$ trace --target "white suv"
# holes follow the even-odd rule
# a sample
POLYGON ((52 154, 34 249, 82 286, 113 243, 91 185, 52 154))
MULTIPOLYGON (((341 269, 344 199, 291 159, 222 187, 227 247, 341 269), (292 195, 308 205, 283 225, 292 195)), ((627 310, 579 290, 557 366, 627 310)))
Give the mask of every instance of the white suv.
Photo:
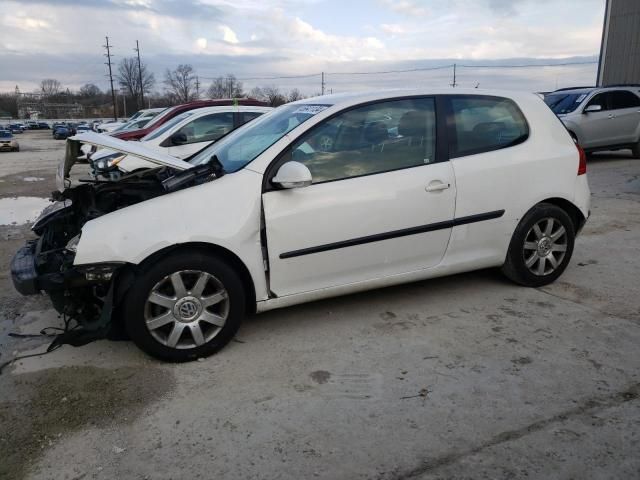
POLYGON ((638 86, 624 86, 600 88, 578 88, 562 89, 547 95, 544 100, 562 121, 578 144, 588 152, 603 150, 631 149, 635 158, 640 158, 640 85, 638 86))
MULTIPOLYGON (((14 286, 25 295, 46 290, 56 308, 77 321, 87 332, 102 332, 112 318, 123 323, 130 337, 147 353, 166 360, 183 361, 212 354, 231 340, 246 314, 369 289, 483 268, 500 267, 511 280, 533 288, 554 281, 568 266, 576 238, 590 212, 585 156, 556 117, 537 95, 458 89, 380 92, 323 96, 284 105, 231 133, 186 162, 142 147, 138 142, 123 142, 116 147, 163 166, 111 181, 65 189, 32 228, 41 237, 22 248, 11 261, 14 286)), ((103 135, 91 134, 70 139, 61 175, 66 176, 82 141, 99 145, 103 135)))

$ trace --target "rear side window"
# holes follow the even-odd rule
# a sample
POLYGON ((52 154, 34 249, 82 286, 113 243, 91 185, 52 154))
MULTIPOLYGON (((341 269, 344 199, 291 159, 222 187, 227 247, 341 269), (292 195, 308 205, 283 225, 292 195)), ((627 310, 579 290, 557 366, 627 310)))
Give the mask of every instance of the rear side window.
POLYGON ((516 145, 525 141, 528 137, 529 131, 525 117, 513 101, 505 98, 484 96, 455 96, 449 98, 450 104, 450 117, 447 122, 449 127, 449 156, 453 158, 496 150, 516 145))
POLYGON ((609 97, 611 106, 609 107, 614 110, 617 109, 635 108, 640 106, 640 98, 631 92, 622 90, 616 91, 609 92, 610 97, 609 97))

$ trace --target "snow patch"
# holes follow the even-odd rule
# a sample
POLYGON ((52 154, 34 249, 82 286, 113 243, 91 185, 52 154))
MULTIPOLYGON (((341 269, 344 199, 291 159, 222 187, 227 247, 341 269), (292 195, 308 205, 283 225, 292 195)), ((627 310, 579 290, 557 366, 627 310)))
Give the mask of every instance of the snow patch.
POLYGON ((46 178, 36 177, 23 177, 23 181, 29 182, 33 182, 44 181, 45 179, 46 178))
POLYGON ((32 197, 18 197, 14 198, 0 198, 0 225, 8 225, 23 224, 33 222, 39 215, 46 206, 50 205, 50 201, 46 198, 32 197))

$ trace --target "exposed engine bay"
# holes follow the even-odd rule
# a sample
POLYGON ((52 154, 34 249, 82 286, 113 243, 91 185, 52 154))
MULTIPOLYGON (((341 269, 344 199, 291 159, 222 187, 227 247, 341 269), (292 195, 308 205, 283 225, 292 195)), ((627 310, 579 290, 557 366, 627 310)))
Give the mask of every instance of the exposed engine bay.
POLYGON ((67 176, 74 161, 69 162, 70 152, 78 152, 80 143, 70 138, 67 147, 67 155, 58 172, 63 175, 63 188, 52 193, 52 204, 43 211, 31 228, 38 238, 30 241, 16 253, 11 264, 12 279, 17 290, 24 295, 36 294, 43 291, 50 296, 55 309, 67 319, 74 320, 78 326, 90 330, 101 328, 110 322, 113 309, 118 300, 114 295, 114 283, 126 264, 73 265, 83 225, 88 222, 111 212, 186 188, 208 182, 223 175, 222 168, 214 156, 211 162, 186 169, 178 169, 168 166, 146 169, 123 176, 116 180, 80 179, 77 185, 71 186, 67 176))

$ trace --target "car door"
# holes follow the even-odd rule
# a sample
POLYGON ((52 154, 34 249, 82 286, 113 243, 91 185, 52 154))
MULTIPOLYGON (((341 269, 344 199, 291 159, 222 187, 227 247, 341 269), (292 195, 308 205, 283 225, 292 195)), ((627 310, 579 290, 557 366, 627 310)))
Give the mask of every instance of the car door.
POLYGON ((354 283, 434 267, 443 258, 450 236, 456 196, 455 182, 451 165, 437 149, 435 103, 434 98, 412 98, 368 104, 344 111, 318 124, 295 140, 276 163, 267 172, 263 203, 269 264, 270 288, 278 297, 354 283), (314 183, 304 188, 278 189, 269 181, 285 161, 297 161, 309 167, 314 183), (330 150, 320 140, 332 134, 330 150))
POLYGON ((615 139, 618 135, 612 122, 613 115, 610 109, 610 99, 609 92, 603 92, 596 95, 585 104, 582 111, 582 115, 580 123, 580 129, 581 131, 580 140, 582 148, 590 148, 609 145, 616 143, 615 139), (588 112, 584 111, 591 105, 601 105, 602 111, 588 112))
POLYGON ((630 91, 624 90, 609 91, 610 99, 610 109, 612 129, 616 131, 615 144, 635 143, 638 139, 638 133, 640 122, 640 98, 630 91))
POLYGON ((233 112, 218 112, 197 118, 186 124, 170 137, 170 145, 168 149, 168 154, 182 159, 190 156, 224 135, 234 129, 234 116, 233 112))

